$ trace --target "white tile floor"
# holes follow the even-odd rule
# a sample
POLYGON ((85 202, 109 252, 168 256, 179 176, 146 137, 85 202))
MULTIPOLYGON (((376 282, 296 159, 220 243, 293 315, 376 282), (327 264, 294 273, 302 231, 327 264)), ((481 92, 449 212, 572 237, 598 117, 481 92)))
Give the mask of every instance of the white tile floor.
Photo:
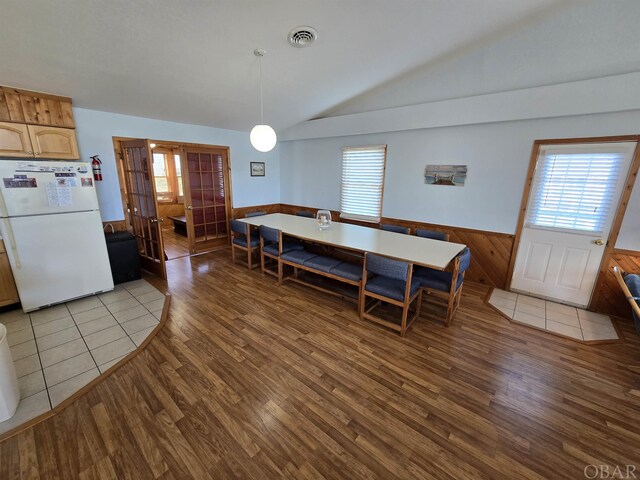
POLYGON ((587 341, 602 340, 619 340, 617 332, 608 316, 565 305, 512 292, 494 289, 488 302, 509 318, 515 321, 559 334, 574 339, 587 341))
POLYGON ((20 310, 0 314, 0 322, 6 326, 8 333, 7 337, 19 381, 21 399, 16 414, 9 420, 0 423, 0 434, 5 432, 53 408, 112 366, 142 343, 156 326, 161 318, 165 295, 144 280, 138 280, 116 286, 114 291, 25 314, 20 310))

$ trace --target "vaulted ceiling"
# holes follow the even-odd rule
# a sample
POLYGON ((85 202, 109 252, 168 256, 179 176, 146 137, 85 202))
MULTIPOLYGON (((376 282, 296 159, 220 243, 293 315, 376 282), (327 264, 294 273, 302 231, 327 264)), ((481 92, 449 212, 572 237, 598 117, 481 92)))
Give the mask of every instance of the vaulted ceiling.
POLYGON ((4 0, 0 12, 0 84, 70 96, 76 106, 145 117, 248 131, 259 119, 258 64, 252 50, 260 46, 268 51, 263 61, 266 122, 281 130, 321 114, 383 83, 429 63, 502 35, 570 3, 563 0, 122 0, 4 0), (318 41, 308 48, 296 49, 287 44, 286 35, 293 27, 307 24, 318 30, 318 41))

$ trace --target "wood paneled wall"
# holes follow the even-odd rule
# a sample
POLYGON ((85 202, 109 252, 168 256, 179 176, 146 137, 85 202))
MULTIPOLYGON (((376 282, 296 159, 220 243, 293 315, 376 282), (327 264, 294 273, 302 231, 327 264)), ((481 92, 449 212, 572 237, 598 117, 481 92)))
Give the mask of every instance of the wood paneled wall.
MULTIPOLYGON (((419 222, 414 221, 383 217, 381 222, 409 227, 413 234, 417 228, 422 228, 445 232, 450 235, 450 241, 465 244, 472 250, 472 262, 465 279, 499 288, 506 288, 508 269, 514 244, 515 235, 419 222)), ((640 272, 640 252, 615 250, 608 269, 598 280, 591 305, 590 310, 623 318, 631 318, 630 308, 611 272, 613 266, 618 265, 623 271, 640 272)), ((294 214, 298 211, 316 212, 317 208, 287 204, 271 204, 239 208, 233 209, 234 218, 243 218, 248 212, 263 211, 270 213, 279 213, 294 214)), ((331 210, 333 221, 346 221, 340 219, 339 212, 331 210)), ((377 224, 361 223, 367 226, 377 226, 377 224)))
POLYGON ((625 318, 632 319, 631 308, 624 296, 612 272, 613 267, 617 266, 625 272, 640 273, 640 252, 616 249, 613 253, 611 257, 605 273, 598 278, 590 307, 591 310, 598 312, 625 318))
POLYGON ((169 228, 166 226, 171 226, 171 221, 168 220, 167 217, 172 216, 180 216, 185 215, 185 208, 183 203, 158 203, 158 216, 165 219, 164 222, 164 228, 169 228))
MULTIPOLYGON (((472 252, 473 258, 471 266, 466 275, 467 279, 487 285, 500 288, 504 288, 507 280, 506 276, 514 239, 514 235, 431 224, 413 221, 390 218, 385 217, 380 222, 410 227, 413 234, 417 228, 422 228, 440 231, 448 233, 451 241, 468 245, 472 252)), ((268 206, 250 207, 243 209, 234 209, 234 217, 241 218, 249 211, 257 211, 262 210, 271 213, 278 213, 294 214, 298 211, 316 212, 317 208, 286 204, 273 204, 268 206), (242 214, 237 216, 236 212, 242 214)), ((338 211, 331 210, 333 221, 340 221, 377 227, 377 224, 341 220, 338 211)))
POLYGON ((120 220, 116 221, 109 221, 103 222, 103 229, 104 229, 106 233, 111 233, 111 225, 113 228, 114 232, 128 231, 129 230, 125 221, 123 220, 120 220))
POLYGON ((381 223, 406 226, 410 228, 413 235, 417 229, 428 229, 448 233, 452 242, 465 244, 470 248, 472 255, 471 265, 465 276, 465 279, 500 288, 505 288, 508 268, 514 241, 514 236, 508 234, 433 224, 383 217, 381 223))
POLYGON ((281 213, 280 204, 267 204, 263 205, 245 207, 233 208, 232 211, 233 218, 244 218, 247 213, 262 211, 266 212, 267 214, 274 213, 281 213))

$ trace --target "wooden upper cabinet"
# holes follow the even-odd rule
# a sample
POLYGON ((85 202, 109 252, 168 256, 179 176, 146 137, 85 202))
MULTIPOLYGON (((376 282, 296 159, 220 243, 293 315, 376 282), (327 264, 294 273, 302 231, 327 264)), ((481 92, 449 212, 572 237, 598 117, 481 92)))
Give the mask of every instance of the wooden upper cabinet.
POLYGON ((0 156, 9 157, 34 157, 32 146, 27 125, 23 124, 0 122, 0 156))
POLYGON ((0 121, 24 123, 34 125, 44 125, 71 128, 76 128, 71 107, 72 103, 70 98, 10 88, 0 86, 0 121))
POLYGON ((63 159, 74 160, 80 158, 74 129, 29 125, 27 126, 35 158, 50 159, 63 159))

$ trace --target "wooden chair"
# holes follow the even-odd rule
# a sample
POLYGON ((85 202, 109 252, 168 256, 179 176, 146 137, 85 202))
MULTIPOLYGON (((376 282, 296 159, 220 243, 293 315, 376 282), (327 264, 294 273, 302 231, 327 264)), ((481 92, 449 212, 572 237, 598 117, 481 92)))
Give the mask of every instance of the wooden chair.
POLYGON ((396 225, 386 224, 380 224, 380 230, 388 231, 398 233, 404 234, 408 234, 411 232, 410 231, 409 227, 405 227, 396 225))
POLYGON ((254 211, 256 212, 252 212, 246 213, 245 218, 255 217, 260 216, 262 216, 268 214, 264 211, 254 211))
POLYGON ((266 273, 277 277, 279 286, 282 282, 283 272, 283 265, 280 257, 283 253, 287 253, 296 250, 304 250, 304 246, 296 242, 283 240, 283 235, 281 230, 275 229, 264 225, 260 225, 260 244, 261 270, 264 275, 266 273), (265 258, 273 260, 277 263, 277 274, 266 268, 265 258))
POLYGON ((258 266, 252 264, 252 257, 254 253, 259 251, 260 247, 260 241, 257 232, 254 232, 254 238, 252 238, 251 231, 251 227, 249 224, 232 219, 230 222, 232 241, 231 240, 232 254, 232 261, 235 265, 236 259, 236 249, 242 250, 247 252, 247 265, 249 270, 258 266))
POLYGON ((469 248, 465 248, 454 260, 453 271, 441 271, 432 269, 425 267, 415 267, 414 276, 420 283, 422 287, 428 294, 443 298, 447 300, 447 311, 444 325, 449 326, 460 302, 465 273, 470 266, 471 258, 471 254, 469 248))
POLYGON ((449 235, 448 233, 431 230, 425 229, 417 229, 415 234, 419 237, 426 238, 437 240, 445 241, 449 241, 449 235))
POLYGON ((399 332, 403 337, 407 330, 420 313, 422 298, 422 291, 420 283, 412 277, 413 265, 407 262, 396 260, 370 253, 365 253, 359 304, 359 314, 361 319, 367 319, 390 328, 399 332), (370 313, 381 303, 385 302, 402 308, 402 316, 400 324, 395 323, 374 315, 370 313), (411 305, 417 298, 416 313, 409 319, 409 310, 411 305), (367 296, 376 299, 369 307, 366 306, 367 296), (371 273, 373 277, 368 278, 371 273))
POLYGON ((631 307, 637 333, 640 333, 640 276, 633 274, 626 274, 623 272, 616 266, 613 270, 614 275, 625 296, 631 307))

